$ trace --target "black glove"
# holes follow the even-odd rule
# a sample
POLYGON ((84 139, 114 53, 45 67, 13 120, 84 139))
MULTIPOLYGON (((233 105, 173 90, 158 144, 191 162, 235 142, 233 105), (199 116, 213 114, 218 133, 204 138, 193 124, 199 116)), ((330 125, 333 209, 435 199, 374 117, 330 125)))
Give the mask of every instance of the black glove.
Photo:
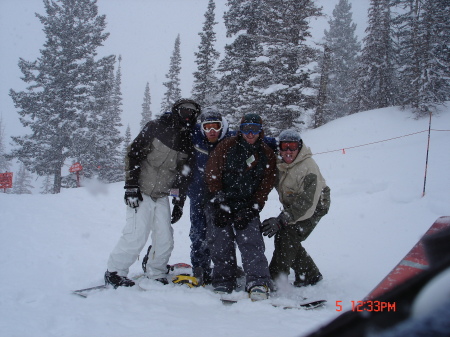
POLYGON ((186 197, 174 197, 172 200, 173 207, 172 211, 171 220, 171 224, 174 224, 179 221, 182 216, 183 212, 183 209, 186 197))
POLYGON ((249 223, 256 217, 259 215, 259 211, 253 208, 246 208, 239 211, 235 214, 234 221, 234 227, 239 230, 242 230, 247 228, 249 223))
POLYGON ((223 228, 227 226, 232 224, 232 217, 230 213, 224 209, 222 208, 220 204, 217 204, 213 206, 214 212, 214 225, 220 228, 223 228))
POLYGON ((225 195, 222 190, 213 195, 209 195, 207 199, 211 206, 214 224, 216 227, 223 228, 232 223, 231 215, 229 211, 229 207, 225 203, 225 195))
POLYGON ((125 190, 124 201, 126 205, 132 208, 136 208, 139 207, 139 201, 143 201, 143 199, 142 195, 138 186, 125 186, 126 192, 125 190))
POLYGON ((174 224, 179 221, 182 216, 183 212, 183 210, 180 206, 176 205, 175 204, 172 211, 171 220, 171 224, 174 224))
POLYGON ((264 220, 262 224, 262 231, 264 236, 268 236, 270 238, 275 235, 278 231, 286 226, 287 226, 287 218, 285 214, 281 213, 278 217, 274 217, 264 220))

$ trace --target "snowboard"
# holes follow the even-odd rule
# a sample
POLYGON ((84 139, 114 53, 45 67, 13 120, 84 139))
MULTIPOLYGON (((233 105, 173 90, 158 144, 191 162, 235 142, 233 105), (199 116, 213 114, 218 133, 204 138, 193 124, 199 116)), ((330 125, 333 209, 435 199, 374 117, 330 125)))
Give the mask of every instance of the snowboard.
MULTIPOLYGON (((325 300, 315 300, 317 301, 313 301, 303 302, 296 305, 287 305, 275 303, 270 303, 271 306, 276 307, 280 307, 284 309, 290 309, 307 310, 316 309, 325 306, 325 305, 327 301, 325 300)), ((221 298, 221 302, 225 305, 231 305, 239 302, 239 300, 235 300, 225 299, 221 298)), ((270 301, 270 298, 266 300, 262 300, 263 302, 267 301, 270 301)), ((254 301, 257 302, 261 302, 259 301, 254 301)))
MULTIPOLYGON (((72 291, 72 293, 81 297, 86 298, 91 294, 111 288, 113 288, 113 286, 104 284, 100 285, 81 289, 75 290, 72 291)), ((167 265, 167 274, 171 273, 172 272, 177 272, 181 269, 190 269, 192 268, 190 264, 184 263, 176 263, 171 265, 167 265)), ((144 277, 145 273, 141 273, 136 275, 130 278, 134 281, 137 281, 142 278, 144 277)))

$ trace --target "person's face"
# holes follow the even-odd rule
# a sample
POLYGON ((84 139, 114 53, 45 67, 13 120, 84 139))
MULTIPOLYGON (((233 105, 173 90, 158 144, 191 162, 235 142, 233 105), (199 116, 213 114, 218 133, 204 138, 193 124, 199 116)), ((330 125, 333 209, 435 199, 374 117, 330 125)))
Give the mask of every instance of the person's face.
POLYGON ((245 140, 250 144, 252 145, 255 144, 259 137, 259 133, 255 134, 254 135, 251 131, 250 133, 242 135, 245 140))
POLYGON ((262 127, 260 124, 254 123, 244 123, 240 125, 240 130, 244 139, 251 145, 255 144, 259 137, 261 130, 262 132, 262 127))
POLYGON ((298 142, 281 142, 280 145, 280 154, 284 162, 288 164, 292 163, 296 158, 300 150, 298 142))
POLYGON ((203 124, 202 122, 202 127, 208 141, 212 143, 214 143, 218 141, 222 127, 222 123, 220 122, 204 122, 203 124))

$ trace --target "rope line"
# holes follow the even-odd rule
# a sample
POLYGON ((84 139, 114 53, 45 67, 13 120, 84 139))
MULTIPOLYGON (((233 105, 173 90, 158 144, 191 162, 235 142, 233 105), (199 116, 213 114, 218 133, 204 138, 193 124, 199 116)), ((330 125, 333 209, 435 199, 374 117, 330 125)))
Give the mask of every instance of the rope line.
MULTIPOLYGON (((428 128, 427 130, 424 130, 404 135, 391 138, 373 142, 368 143, 360 145, 350 146, 352 147, 346 147, 339 149, 315 153, 312 155, 317 155, 322 154, 336 152, 341 152, 345 153, 345 149, 352 149, 360 147, 362 147, 379 143, 393 140, 418 134, 425 132, 428 132, 428 128)), ((444 131, 449 132, 450 130, 445 130, 431 129, 431 131, 444 131)))

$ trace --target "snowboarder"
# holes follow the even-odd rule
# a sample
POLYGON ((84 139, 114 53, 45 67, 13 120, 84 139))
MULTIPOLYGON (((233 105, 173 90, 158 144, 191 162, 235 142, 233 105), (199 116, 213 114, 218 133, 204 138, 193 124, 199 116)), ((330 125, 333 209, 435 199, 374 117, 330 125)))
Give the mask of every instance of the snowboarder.
POLYGON ((212 278, 212 284, 216 293, 231 293, 236 287, 236 256, 235 241, 241 253, 244 271, 246 275, 246 289, 253 300, 266 299, 273 286, 270 277, 267 260, 264 254, 265 247, 260 228, 261 224, 259 214, 263 208, 268 195, 274 186, 276 170, 276 158, 272 149, 263 142, 264 134, 261 117, 256 114, 247 114, 242 118, 237 136, 226 139, 219 143, 210 156, 206 166, 205 179, 210 196, 206 208, 206 213, 208 225, 207 236, 209 246, 214 267, 212 278))
POLYGON ((205 110, 200 117, 201 123, 196 125, 193 136, 194 153, 193 160, 190 164, 192 179, 189 185, 188 192, 188 196, 190 199, 190 216, 191 226, 189 234, 191 241, 191 263, 193 267, 193 275, 197 280, 199 285, 207 284, 211 283, 211 261, 210 252, 206 240, 206 231, 205 204, 206 198, 205 193, 206 189, 204 175, 206 164, 210 154, 215 148, 219 142, 231 136, 232 132, 229 129, 227 120, 219 113, 211 109, 205 110))
POLYGON ((134 282, 127 277, 129 268, 137 259, 151 232, 152 246, 147 266, 147 277, 167 284, 166 274, 167 266, 173 247, 173 230, 171 225, 180 219, 186 195, 187 180, 183 179, 183 167, 193 153, 192 140, 192 132, 201 111, 199 104, 189 99, 181 99, 174 103, 171 113, 166 113, 158 119, 149 122, 129 146, 126 158, 125 202, 127 206, 127 220, 120 239, 110 255, 105 276, 105 282, 114 286, 133 286, 134 282), (173 199, 174 206, 171 217, 168 195, 172 187, 179 187, 179 196, 173 199))
POLYGON ((275 235, 275 247, 269 267, 272 279, 275 280, 283 274, 288 276, 291 267, 295 273, 294 286, 300 287, 315 284, 324 278, 310 256, 302 246, 301 242, 309 236, 323 216, 328 212, 330 205, 330 190, 317 165, 313 158, 309 147, 305 146, 300 135, 297 131, 291 129, 282 131, 279 136, 279 144, 281 159, 277 161, 278 175, 276 187, 283 210, 277 217, 272 217, 263 221, 262 233, 270 238, 275 235))

